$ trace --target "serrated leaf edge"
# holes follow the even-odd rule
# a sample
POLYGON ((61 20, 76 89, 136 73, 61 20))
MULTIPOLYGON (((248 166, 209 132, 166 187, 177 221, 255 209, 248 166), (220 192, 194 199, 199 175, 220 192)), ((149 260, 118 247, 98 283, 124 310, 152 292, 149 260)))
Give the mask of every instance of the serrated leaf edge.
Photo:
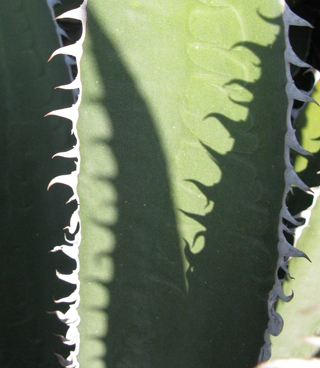
MULTIPOLYGON (((310 97, 311 91, 309 93, 299 90, 295 85, 291 74, 290 65, 291 64, 312 69, 312 67, 298 58, 291 46, 289 38, 289 29, 291 25, 312 27, 311 24, 293 13, 284 0, 280 0, 282 7, 282 17, 284 26, 285 46, 284 56, 286 77, 287 81, 285 89, 288 101, 286 117, 286 125, 287 131, 285 135, 284 160, 286 168, 284 173, 285 185, 282 201, 282 208, 280 212, 278 230, 278 243, 277 247, 279 256, 275 273, 275 283, 269 294, 268 305, 269 323, 264 335, 265 343, 260 352, 258 363, 269 360, 271 356, 271 344, 270 335, 277 336, 282 331, 283 325, 283 319, 275 310, 276 303, 279 298, 286 302, 290 301, 293 297, 293 292, 287 296, 283 291, 282 284, 284 279, 279 280, 278 273, 280 268, 284 270, 291 279, 288 269, 288 264, 291 257, 304 257, 310 261, 306 254, 299 250, 295 247, 296 243, 292 245, 285 239, 284 232, 291 232, 284 224, 285 219, 297 227, 301 225, 290 213, 286 205, 287 196, 293 185, 304 191, 313 192, 298 176, 291 163, 290 156, 290 149, 294 150, 302 155, 310 155, 310 153, 301 146, 297 140, 293 126, 292 119, 296 118, 298 112, 293 109, 294 100, 305 102, 316 102, 310 97)), ((315 76, 318 77, 317 73, 313 72, 315 76)))
POLYGON ((78 111, 82 97, 82 86, 80 78, 80 61, 82 56, 83 50, 82 46, 86 35, 86 26, 87 16, 86 9, 88 0, 84 0, 80 7, 66 12, 55 18, 54 15, 54 5, 61 2, 58 0, 47 0, 47 4, 54 19, 55 25, 60 42, 61 47, 53 52, 48 61, 58 54, 65 55, 66 63, 72 64, 70 57, 71 54, 75 59, 78 72, 77 77, 69 84, 61 86, 55 88, 77 90, 75 94, 76 100, 71 107, 63 109, 51 111, 46 116, 52 115, 65 118, 71 120, 72 124, 71 134, 75 136, 76 142, 72 149, 66 152, 60 152, 54 155, 53 158, 57 156, 74 159, 76 169, 68 175, 63 175, 53 178, 50 182, 47 189, 49 190, 52 185, 59 183, 69 186, 72 190, 73 194, 67 203, 75 200, 78 206, 71 216, 69 225, 64 228, 71 236, 71 241, 65 234, 65 244, 53 248, 51 252, 61 251, 76 261, 76 269, 70 274, 62 274, 56 270, 56 274, 59 279, 72 284, 76 286, 75 290, 68 296, 55 301, 55 303, 70 303, 69 308, 65 314, 58 310, 50 313, 56 314, 59 319, 69 327, 65 336, 59 336, 64 344, 69 345, 75 345, 75 348, 66 359, 59 354, 55 353, 59 362, 63 367, 70 368, 79 368, 80 366, 77 357, 80 346, 80 335, 77 327, 80 322, 80 317, 77 310, 80 302, 80 283, 78 275, 80 267, 79 262, 79 248, 81 240, 81 226, 79 214, 80 204, 77 192, 78 176, 80 169, 80 160, 79 139, 77 129, 77 124, 79 115, 78 111), (57 19, 63 19, 70 18, 81 21, 82 25, 82 34, 79 40, 70 46, 64 47, 62 43, 61 36, 67 36, 57 23, 57 19))

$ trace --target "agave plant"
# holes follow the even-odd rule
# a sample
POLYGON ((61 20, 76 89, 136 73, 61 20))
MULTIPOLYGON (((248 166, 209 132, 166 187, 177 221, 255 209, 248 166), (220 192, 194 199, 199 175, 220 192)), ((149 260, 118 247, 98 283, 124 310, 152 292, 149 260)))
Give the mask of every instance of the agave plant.
MULTIPOLYGON (((310 259, 299 245, 307 231, 318 227, 308 222, 318 197, 319 145, 309 147, 307 135, 314 140, 320 133, 310 122, 318 119, 319 109, 310 118, 308 111, 319 75, 319 49, 315 41, 319 26, 319 5, 314 1, 254 0, 183 0, 82 1, 78 0, 12 0, 0 3, 1 150, 2 154, 1 199, 1 334, 0 361, 3 368, 56 367, 122 368, 127 367, 250 368, 271 358, 271 340, 277 352, 277 336, 281 332, 286 311, 278 300, 291 301, 292 270, 287 267, 292 257, 310 259)), ((310 251, 317 261, 313 235, 309 235, 310 251)), ((298 259, 294 264, 297 269, 310 266, 306 260, 298 259)), ((299 313, 295 310, 291 329, 296 328, 299 313)), ((298 290, 310 289, 307 279, 298 290)), ((318 326, 311 320, 312 330, 318 326)))

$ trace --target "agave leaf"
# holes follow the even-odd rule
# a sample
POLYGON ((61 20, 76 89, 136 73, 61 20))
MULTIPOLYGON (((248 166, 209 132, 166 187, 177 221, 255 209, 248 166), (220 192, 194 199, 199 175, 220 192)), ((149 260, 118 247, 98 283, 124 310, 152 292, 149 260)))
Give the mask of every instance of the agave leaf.
MULTIPOLYGON (((268 333, 279 334, 283 321, 273 307, 278 296, 290 301, 292 296, 283 292, 277 270, 286 268, 289 256, 307 256, 289 244, 282 232, 292 232, 281 220, 286 219, 294 225, 299 224, 286 207, 286 194, 295 185, 305 190, 309 189, 294 172, 289 155, 290 148, 304 154, 290 125, 292 98, 309 102, 310 96, 296 88, 289 76, 289 62, 304 66, 286 44, 286 70, 283 53, 288 26, 282 26, 280 1, 203 0, 178 2, 154 0, 91 2, 89 10, 89 29, 83 65, 84 99, 79 130, 83 171, 79 179, 79 197, 76 192, 80 160, 76 126, 78 101, 73 106, 73 95, 68 89, 80 88, 79 77, 71 84, 64 53, 76 56, 78 73, 81 48, 67 45, 62 49, 53 26, 62 20, 51 21, 55 10, 64 11, 79 4, 75 1, 48 0, 51 10, 42 2, 13 0, 0 5, 0 75, 4 79, 0 103, 3 177, 0 182, 5 197, 1 218, 3 246, 1 323, 6 333, 2 333, 0 360, 3 366, 78 366, 77 357, 79 342, 77 327, 80 318, 75 309, 79 305, 78 250, 80 238, 79 199, 83 224, 83 241, 80 257, 82 339, 81 364, 92 368, 137 366, 141 368, 158 367, 251 367, 256 363, 266 327, 266 345, 261 359, 267 359, 270 353, 268 333), (43 311, 52 311, 69 326, 68 330, 50 319, 43 311), (70 347, 56 349, 59 340, 70 347), (56 183, 68 184, 71 188, 60 189, 56 183), (59 359, 53 362, 53 349, 59 359), (54 302, 61 304, 58 312, 54 302), (46 63, 51 54, 56 57, 46 63)), ((308 24, 286 10, 287 24, 308 24)), ((68 31, 56 27, 57 34, 68 39, 68 31)), ((66 15, 77 18, 78 11, 66 15)))
POLYGON ((88 34, 83 63, 84 102, 81 109, 79 131, 81 143, 82 169, 79 180, 83 237, 80 255, 81 305, 80 304, 82 347, 79 358, 83 365, 94 367, 138 365, 142 367, 223 366, 249 367, 256 363, 263 340, 263 332, 268 323, 267 298, 273 284, 277 261, 278 221, 284 188, 284 143, 287 100, 285 93, 284 40, 280 2, 204 1, 127 1, 89 2, 88 34))
POLYGON ((57 299, 65 296, 72 289, 56 277, 56 268, 60 271, 71 267, 70 263, 56 254, 49 253, 50 249, 63 241, 63 229, 74 204, 65 205, 70 192, 61 188, 48 193, 46 188, 51 179, 56 175, 66 173, 73 169, 73 163, 51 158, 56 152, 66 151, 72 146, 71 125, 60 118, 51 116, 44 119, 45 114, 55 109, 66 107, 74 102, 70 91, 54 91, 55 85, 70 83, 70 77, 64 59, 58 57, 48 65, 48 60, 53 51, 60 46, 50 11, 45 1, 31 1, 14 0, 0 3, 0 21, 1 135, 1 177, 0 181, 1 193, 1 212, 0 216, 1 236, 0 258, 1 262, 0 291, 1 295, 0 312, 1 337, 0 342, 0 365, 4 367, 30 367, 41 366, 54 367, 59 365, 53 351, 64 354, 66 350, 54 333, 63 333, 64 327, 57 319, 46 312, 56 309, 53 297, 57 299))

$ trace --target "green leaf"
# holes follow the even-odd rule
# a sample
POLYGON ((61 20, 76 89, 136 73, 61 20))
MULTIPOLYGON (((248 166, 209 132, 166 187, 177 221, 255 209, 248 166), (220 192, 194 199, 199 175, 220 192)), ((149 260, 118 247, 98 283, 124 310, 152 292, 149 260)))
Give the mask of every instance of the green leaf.
POLYGON ((277 258, 277 226, 284 186, 284 144, 286 103, 283 49, 284 40, 279 2, 208 1, 179 3, 156 1, 141 1, 93 2, 89 4, 88 35, 82 64, 84 95, 79 126, 82 158, 82 170, 79 181, 83 238, 80 255, 81 267, 81 364, 93 367, 137 365, 141 367, 224 366, 250 367, 256 363, 268 323, 267 298, 273 284, 277 258), (183 271, 187 269, 187 281, 183 271))
MULTIPOLYGON (((295 174, 290 161, 290 149, 305 154, 296 141, 290 118, 293 99, 310 100, 290 83, 290 63, 302 64, 288 48, 288 23, 307 25, 285 9, 285 30, 281 14, 282 1, 207 0, 174 2, 167 0, 91 1, 88 16, 88 34, 81 71, 84 91, 79 128, 81 147, 81 172, 79 183, 83 240, 80 251, 81 314, 81 365, 93 368, 133 367, 146 368, 224 367, 251 368, 259 359, 266 360, 270 354, 269 333, 278 334, 282 328, 282 319, 273 309, 276 298, 291 299, 282 292, 279 267, 285 272, 289 256, 306 256, 290 244, 291 235, 284 236, 287 221, 296 224, 286 207, 286 196, 292 185, 307 188, 295 174), (284 49, 288 50, 285 64, 284 49)), ((77 142, 76 131, 69 121, 45 114, 73 105, 76 92, 53 90, 71 80, 64 57, 58 55, 48 64, 48 57, 60 46, 52 18, 45 1, 11 0, 0 5, 0 91, 1 213, 1 313, 0 366, 20 368, 66 365, 65 357, 78 346, 62 346, 59 336, 66 335, 66 327, 48 313, 60 309, 64 314, 70 306, 67 296, 78 291, 76 287, 61 281, 72 279, 78 258, 68 259, 62 252, 50 253, 51 249, 60 249, 72 232, 79 239, 81 226, 68 234, 71 214, 78 211, 77 201, 67 202, 71 195, 69 188, 54 186, 47 192, 48 182, 58 182, 77 168, 76 157, 50 157, 59 152, 68 152, 77 142)), ((59 20, 70 36, 62 36, 66 44, 72 43, 82 29, 74 20, 59 20)), ((80 5, 80 0, 50 0, 57 14, 80 5)), ((317 164, 309 158, 309 166, 299 174, 307 184, 317 182, 314 172, 317 164)), ((290 213, 297 214, 300 207, 290 205, 290 213)), ((305 50, 302 36, 298 42, 302 54, 305 50)))
POLYGON ((14 0, 0 3, 0 77, 1 81, 0 112, 0 130, 1 171, 0 186, 1 196, 0 227, 1 237, 0 258, 1 262, 0 291, 1 296, 0 313, 1 336, 0 341, 0 367, 54 367, 58 363, 53 351, 64 351, 60 340, 53 333, 61 334, 64 327, 57 318, 46 313, 57 309, 52 297, 57 299, 70 291, 69 287, 57 279, 55 271, 70 267, 70 262, 58 256, 53 256, 49 251, 56 245, 63 242, 63 229, 74 204, 65 205, 70 193, 63 188, 54 188, 48 194, 47 187, 49 182, 56 175, 68 172, 74 164, 58 159, 51 159, 56 152, 67 150, 73 142, 70 132, 70 124, 61 118, 51 117, 43 118, 48 112, 60 107, 65 107, 73 103, 71 91, 55 91, 56 84, 64 84, 71 80, 63 57, 58 57, 50 63, 47 62, 53 51, 60 46, 50 12, 45 1, 26 1, 14 0))

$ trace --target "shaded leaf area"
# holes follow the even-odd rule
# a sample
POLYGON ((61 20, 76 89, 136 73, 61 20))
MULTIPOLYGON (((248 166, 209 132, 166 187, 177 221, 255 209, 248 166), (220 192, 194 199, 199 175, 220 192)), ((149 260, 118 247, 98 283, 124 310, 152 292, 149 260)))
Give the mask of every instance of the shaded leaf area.
MULTIPOLYGON (((1 152, 0 205, 0 265, 1 270, 0 279, 0 364, 2 368, 60 367, 54 352, 67 353, 59 338, 52 334, 65 332, 65 327, 56 317, 45 312, 58 309, 52 298, 58 299, 70 293, 70 287, 56 278, 55 270, 62 272, 75 266, 62 255, 49 253, 52 248, 63 243, 63 228, 68 224, 70 215, 74 209, 74 203, 65 204, 70 196, 70 191, 62 186, 55 186, 47 193, 47 185, 54 176, 70 172, 73 168, 73 163, 62 159, 51 159, 54 153, 69 150, 74 142, 70 132, 72 123, 53 117, 44 118, 45 114, 54 109, 70 106, 74 102, 71 93, 66 91, 54 91, 55 86, 69 82, 68 74, 63 58, 58 57, 48 65, 47 61, 52 52, 59 46, 51 15, 45 1, 28 1, 15 0, 0 3, 0 78, 1 82, 0 113, 0 148, 1 152)), ((65 305, 58 307, 65 312, 65 305)))
MULTIPOLYGON (((107 332, 101 339, 107 348, 107 354, 101 357, 102 366, 117 368, 181 367, 185 365, 182 353, 185 335, 185 306, 186 300, 185 281, 179 240, 169 185, 166 163, 154 122, 147 105, 118 51, 89 10, 88 15, 88 35, 87 46, 93 53, 96 63, 94 67, 99 77, 99 88, 103 91, 99 101, 90 102, 103 107, 108 115, 111 127, 106 125, 102 136, 89 137, 95 128, 91 126, 101 122, 88 120, 83 122, 83 128, 79 127, 80 137, 83 146, 82 155, 82 176, 80 182, 81 218, 92 224, 98 230, 112 231, 115 246, 110 256, 108 244, 93 243, 87 236, 85 224, 83 228, 82 257, 82 267, 86 267, 86 255, 93 252, 102 245, 103 250, 99 258, 111 258, 112 267, 103 269, 104 276, 112 271, 113 276, 110 281, 93 280, 91 275, 80 274, 82 299, 87 301, 86 296, 90 291, 88 280, 106 288, 110 301, 98 308, 107 318, 107 332), (98 195, 101 199, 110 186, 115 189, 117 220, 112 224, 106 220, 102 221, 98 218, 98 207, 103 206, 103 212, 107 213, 114 204, 97 202, 97 206, 91 219, 87 217, 92 209, 88 208, 87 201, 81 191, 81 183, 87 183, 89 175, 102 183, 101 192, 90 195, 98 195), (97 174, 89 164, 95 146, 100 146, 106 151, 110 150, 116 167, 116 174, 110 175, 110 166, 97 162, 102 174, 97 174), (86 155, 86 144, 92 148, 86 155)), ((96 320, 82 318, 81 331, 82 347, 88 344, 95 334, 92 328, 96 320)), ((86 192, 82 184, 83 194, 95 191, 95 187, 88 187, 86 192)), ((88 106, 84 103, 82 107, 82 116, 86 115, 88 106)), ((93 358, 85 362, 85 356, 81 364, 89 364, 93 358)), ((97 348, 94 359, 100 353, 97 348)))
POLYGON ((251 51, 260 60, 254 65, 261 71, 260 78, 252 82, 239 79, 230 81, 227 85, 243 87, 253 95, 252 101, 234 101, 234 104, 245 106, 249 113, 244 121, 235 121, 221 114, 213 113, 205 117, 219 120, 234 139, 234 147, 226 155, 222 155, 205 144, 205 149, 223 173, 220 182, 211 186, 206 186, 199 182, 193 181, 210 202, 214 203, 213 210, 205 216, 187 214, 206 228, 195 236, 193 243, 200 237, 204 237, 204 246, 199 252, 192 252, 193 244, 187 244, 185 251, 190 265, 187 274, 189 286, 188 302, 189 350, 189 366, 205 368, 214 367, 253 367, 257 362, 259 352, 264 342, 263 335, 268 323, 267 299, 274 282, 274 276, 277 262, 278 224, 284 187, 284 143, 286 106, 287 102, 285 94, 284 61, 277 56, 282 54, 284 47, 281 18, 268 21, 279 26, 280 32, 274 43, 266 47, 254 43, 244 42, 240 45, 251 51))
MULTIPOLYGON (((206 120, 215 119, 234 139, 234 145, 229 154, 220 155, 207 143, 206 150, 213 156, 222 174, 221 181, 211 189, 200 183, 196 184, 210 202, 214 202, 213 211, 204 218, 192 216, 206 228, 204 248, 196 254, 186 251, 191 268, 188 273, 189 295, 187 302, 171 293, 171 299, 157 298, 163 293, 160 288, 149 294, 149 287, 155 286, 155 267, 159 253, 155 247, 141 247, 150 240, 157 245, 156 239, 152 237, 156 221, 161 231, 155 233, 162 243, 158 249, 166 250, 166 226, 176 227, 169 204, 166 221, 160 221, 155 208, 161 208, 161 201, 148 213, 141 204, 140 197, 154 203, 159 200, 165 175, 159 181, 157 174, 161 169, 162 153, 155 144, 154 132, 147 130, 150 122, 156 129, 156 123, 139 92, 145 85, 143 80, 133 86, 124 65, 143 64, 145 56, 150 63, 153 74, 165 64, 155 62, 156 57, 176 57, 168 48, 160 52, 162 45, 159 41, 167 41, 165 30, 170 29, 169 20, 160 18, 158 23, 166 22, 158 39, 155 35, 157 29, 152 27, 155 46, 152 50, 147 48, 153 37, 146 37, 141 31, 128 38, 120 52, 116 52, 97 24, 90 30, 93 19, 89 16, 90 45, 99 61, 97 65, 92 63, 91 69, 99 69, 99 77, 94 81, 99 85, 101 75, 104 81, 99 88, 105 92, 99 101, 91 100, 97 110, 100 101, 105 108, 113 125, 104 141, 105 147, 116 164, 113 171, 106 165, 105 191, 111 182, 115 192, 106 204, 105 212, 113 206, 117 208, 117 215, 105 222, 105 230, 110 229, 115 237, 113 251, 106 242, 106 256, 111 260, 105 270, 106 275, 114 269, 113 279, 104 282, 109 291, 104 310, 107 328, 106 337, 106 362, 108 367, 172 366, 209 367, 216 366, 231 367, 249 367, 256 364, 268 320, 267 307, 268 294, 273 285, 277 254, 277 225, 284 183, 283 143, 286 106, 284 68, 282 55, 284 47, 281 32, 278 40, 267 47, 246 43, 241 47, 256 57, 246 57, 247 64, 254 60, 252 68, 262 74, 256 82, 251 74, 250 81, 234 80, 229 84, 232 89, 249 92, 244 97, 255 96, 238 103, 230 103, 233 107, 242 106, 249 110, 243 121, 237 121, 232 108, 232 118, 212 113, 206 120), (137 47, 131 61, 124 49, 134 47, 141 34, 146 52, 137 47), (163 310, 162 326, 155 320, 159 310, 163 310), (136 226, 140 218, 151 230, 149 236, 143 225, 136 226), (141 126, 135 116, 143 116, 143 129, 139 130, 141 126), (145 194, 140 195, 140 188, 134 188, 138 182, 145 194), (140 175, 150 182, 145 187, 140 175), (275 60, 272 66, 267 62, 271 58, 275 60), (182 347, 184 357, 178 358, 182 347), (139 178, 134 177, 136 172, 140 172, 139 178), (166 334, 166 342, 160 338, 166 334), (130 136, 135 138, 131 144, 130 136)), ((212 61, 211 54, 204 61, 203 54, 210 48, 211 27, 205 34, 203 45, 193 41, 188 51, 196 65, 206 63, 199 78, 194 77, 188 87, 188 93, 197 112, 187 110, 181 119, 193 132, 208 114, 203 114, 197 119, 203 105, 200 97, 210 93, 203 86, 192 88, 199 80, 207 82, 208 89, 221 81, 221 74, 229 74, 235 64, 237 78, 250 73, 234 55, 219 49, 219 57, 227 54, 228 62, 221 58, 215 66, 215 73, 209 74, 212 61), (220 66, 224 73, 216 71, 220 66)), ((128 16, 123 18, 132 26, 140 19, 154 19, 160 9, 165 13, 173 8, 164 8, 158 3, 152 7, 144 2, 140 10, 122 9, 128 16)), ((190 167, 196 160, 201 170, 203 146, 193 140, 189 146, 184 129, 176 126, 183 134, 177 134, 182 152, 188 154, 192 144, 196 154, 191 158, 190 167)), ((160 82, 156 77, 149 82, 154 88, 154 99, 162 100, 156 107, 169 105, 170 97, 163 98, 159 89, 160 82)), ((192 12, 191 26, 194 32, 202 33, 201 14, 207 14, 206 9, 192 12)), ((179 267, 178 241, 172 242, 167 252, 179 267)), ((119 31, 119 45, 127 33, 119 20, 112 35, 119 31)), ((167 263, 162 259, 157 267, 163 269, 161 279, 168 280, 167 263)), ((223 15, 238 19, 233 7, 228 7, 223 15)), ((82 275, 82 301, 86 298, 85 281, 91 277, 82 275)), ((172 269, 176 285, 183 285, 183 278, 172 269)), ((211 135, 217 135, 216 141, 222 141, 225 137, 213 127, 211 135)), ((207 99, 213 101, 209 111, 214 111, 216 102, 212 92, 207 99)), ((84 171, 92 169, 82 154, 84 171)), ((83 320, 82 330, 90 331, 90 323, 83 320)), ((83 133, 90 134, 92 118, 83 133)), ((90 245, 82 244, 82 252, 89 252, 90 245)), ((210 11, 204 26, 212 24, 210 11)), ((278 18, 273 27, 280 30, 281 22, 278 18)), ((180 64, 194 68, 189 59, 180 64)), ((174 90, 172 100, 181 96, 174 90)), ((141 79, 145 76, 132 68, 141 79)), ((218 10, 213 19, 220 19, 218 10)), ((101 14, 100 25, 106 19, 101 14)), ((169 71, 166 64, 162 73, 169 71)), ((228 151, 223 141, 222 150, 228 151)), ((82 256, 82 266, 87 256, 82 256)), ((99 246, 92 242, 92 249, 99 246)), ((87 112, 83 104, 82 114, 87 112)), ((171 68, 172 75, 178 71, 171 68)), ((209 135, 208 130, 201 133, 209 135)))

